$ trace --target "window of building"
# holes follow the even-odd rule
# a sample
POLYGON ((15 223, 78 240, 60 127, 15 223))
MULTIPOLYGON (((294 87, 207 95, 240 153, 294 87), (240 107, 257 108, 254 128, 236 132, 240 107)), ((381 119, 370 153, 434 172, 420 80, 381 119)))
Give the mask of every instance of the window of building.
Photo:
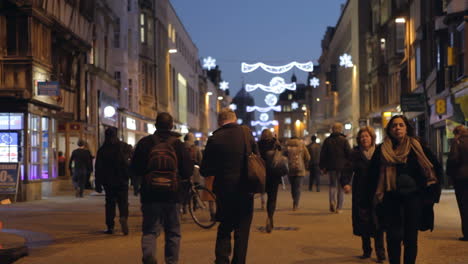
POLYGON ((145 43, 147 42, 146 29, 146 17, 145 13, 141 13, 140 16, 140 39, 141 43, 145 43))
POLYGON ((31 114, 29 119, 30 137, 31 152, 29 172, 29 180, 35 180, 40 179, 40 117, 36 115, 31 114))
POLYGON ((396 23, 396 29, 395 27, 396 33, 396 37, 395 42, 396 40, 395 51, 397 53, 404 53, 405 49, 405 44, 406 28, 406 24, 404 23, 396 23))
POLYGON ((128 79, 128 106, 131 111, 133 108, 133 84, 132 79, 128 79))
POLYGON ((132 8, 132 0, 127 0, 127 11, 130 12, 132 8))
POLYGON ((129 57, 131 57, 133 52, 133 48, 132 41, 133 39, 132 34, 132 30, 130 29, 128 29, 127 44, 127 50, 129 57))
POLYGON ((286 117, 284 120, 284 123, 287 124, 291 124, 291 118, 290 117, 286 117))
POLYGON ((421 48, 419 44, 417 44, 415 48, 415 52, 416 70, 416 80, 419 81, 421 80, 422 70, 422 65, 421 60, 422 62, 421 53, 421 48))
POLYGON ((120 20, 121 19, 117 18, 114 25, 114 48, 120 48, 120 20))
POLYGON ((462 23, 457 29, 456 44, 457 58, 456 60, 457 64, 456 69, 457 67, 457 77, 463 77, 465 74, 464 56, 465 50, 465 23, 462 23))
POLYGON ((121 82, 121 72, 119 71, 115 71, 114 74, 114 79, 119 82, 121 82))
POLYGON ((28 34, 23 34, 23 32, 28 32, 28 22, 27 17, 17 16, 8 16, 6 20, 7 32, 7 55, 16 56, 26 56, 28 53, 28 43, 29 41, 28 34))

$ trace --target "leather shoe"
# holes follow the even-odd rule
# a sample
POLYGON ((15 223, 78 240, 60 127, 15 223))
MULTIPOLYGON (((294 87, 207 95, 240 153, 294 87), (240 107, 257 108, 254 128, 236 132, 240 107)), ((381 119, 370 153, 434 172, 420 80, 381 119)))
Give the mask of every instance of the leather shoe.
POLYGON ((122 231, 124 235, 128 235, 129 234, 129 230, 128 223, 127 219, 121 219, 119 220, 120 222, 122 231))
POLYGON ((458 238, 458 240, 463 241, 468 241, 468 237, 462 237, 458 238))

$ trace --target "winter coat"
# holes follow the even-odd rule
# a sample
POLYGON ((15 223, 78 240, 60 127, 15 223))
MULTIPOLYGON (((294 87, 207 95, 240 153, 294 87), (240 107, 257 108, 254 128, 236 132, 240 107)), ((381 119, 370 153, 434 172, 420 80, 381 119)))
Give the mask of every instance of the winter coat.
POLYGON ((313 142, 308 145, 307 148, 311 157, 309 162, 308 167, 311 168, 319 165, 320 160, 320 156, 321 148, 320 144, 313 142))
POLYGON ((351 153, 351 149, 349 143, 344 135, 340 133, 332 133, 323 143, 320 155, 320 161, 319 165, 321 169, 325 169, 328 171, 339 171, 344 169, 347 165, 351 153))
POLYGON ((464 132, 459 138, 454 140, 451 146, 450 152, 448 156, 447 163, 446 168, 447 166, 447 175, 451 177, 454 181, 459 180, 468 180, 468 132, 464 132))
POLYGON ((270 185, 270 183, 272 183, 279 182, 281 179, 275 175, 274 170, 272 166, 273 157, 275 153, 275 151, 281 151, 281 146, 280 146, 278 141, 274 138, 270 140, 262 140, 258 141, 258 145, 260 154, 264 161, 265 161, 266 173, 266 185, 270 185))
POLYGON ((87 174, 91 173, 93 170, 92 160, 92 156, 89 150, 82 148, 78 148, 73 151, 69 162, 69 167, 71 171, 72 167, 72 164, 74 164, 73 168, 74 172, 75 173, 79 171, 84 173, 87 174))
MULTIPOLYGON (((418 227, 420 231, 433 230, 434 224, 434 213, 433 209, 434 203, 438 203, 440 198, 441 192, 440 180, 443 172, 440 164, 435 156, 426 146, 422 144, 423 150, 426 156, 433 165, 438 182, 439 183, 428 186, 426 186, 426 177, 422 174, 422 170, 418 162, 415 154, 412 149, 408 155, 406 166, 408 175, 414 179, 419 189, 417 193, 421 198, 421 204, 422 212, 418 227)), ((382 161, 381 144, 376 149, 370 164, 368 181, 365 185, 369 186, 367 198, 362 201, 363 202, 362 206, 372 207, 375 202, 375 195, 377 188, 382 161)), ((384 220, 393 218, 389 216, 384 203, 376 204, 376 212, 379 224, 385 229, 389 224, 384 220)))
POLYGON ((289 171, 289 176, 306 176, 306 166, 310 159, 310 155, 307 149, 302 141, 298 139, 291 139, 287 141, 287 152, 289 171))
MULTIPOLYGON (((244 141, 244 135, 241 126, 235 123, 230 123, 221 127, 214 131, 212 136, 208 140, 203 155, 200 171, 203 177, 210 176, 215 176, 213 187, 214 194, 221 193, 229 193, 246 192, 244 177, 245 173, 246 153, 244 141)), ((253 137, 249 133, 249 139, 253 152, 258 153, 257 146, 253 137)))
MULTIPOLYGON (((161 139, 165 140, 171 137, 179 138, 181 135, 175 132, 160 130, 151 135, 142 138, 136 145, 130 167, 136 178, 139 178, 135 182, 141 183, 141 203, 166 202, 176 203, 180 201, 182 196, 181 194, 160 192, 154 192, 149 185, 144 179, 144 176, 149 172, 148 167, 149 155, 155 144, 154 134, 158 135, 161 139)), ((192 174, 194 165, 189 153, 185 147, 184 143, 177 139, 173 144, 174 149, 177 157, 179 181, 188 180, 192 174)))
POLYGON ((106 188, 111 188, 128 187, 130 176, 129 168, 132 151, 131 146, 124 142, 118 141, 114 143, 104 143, 99 149, 96 156, 95 169, 95 180, 96 186, 103 186, 106 188))

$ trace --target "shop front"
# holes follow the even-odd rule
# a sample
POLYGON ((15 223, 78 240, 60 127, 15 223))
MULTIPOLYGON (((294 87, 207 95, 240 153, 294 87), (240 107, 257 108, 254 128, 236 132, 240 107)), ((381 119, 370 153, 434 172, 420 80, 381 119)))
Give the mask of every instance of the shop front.
POLYGON ((138 115, 133 113, 121 112, 122 124, 123 124, 122 128, 121 139, 125 142, 133 147, 135 147, 139 140, 148 135, 153 134, 156 129, 155 126, 155 120, 138 115))

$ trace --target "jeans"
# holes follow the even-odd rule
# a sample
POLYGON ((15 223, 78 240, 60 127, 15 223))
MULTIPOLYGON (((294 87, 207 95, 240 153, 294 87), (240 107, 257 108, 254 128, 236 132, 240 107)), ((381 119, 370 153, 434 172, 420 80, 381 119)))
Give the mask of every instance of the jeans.
POLYGON ((421 210, 422 204, 420 194, 416 193, 403 196, 391 193, 386 193, 383 202, 386 226, 387 242, 387 250, 390 264, 400 264, 401 249, 402 241, 404 248, 404 264, 414 264, 416 261, 418 247, 417 243, 418 237, 418 229, 421 216, 421 210))
POLYGON ((342 175, 342 171, 330 171, 328 172, 329 176, 329 199, 330 207, 335 207, 336 205, 336 210, 338 210, 342 209, 343 204, 344 200, 344 191, 342 187, 340 185, 340 179, 342 175))
POLYGON ((144 260, 150 258, 154 259, 156 255, 156 239, 159 235, 162 227, 164 229, 165 237, 165 264, 178 264, 181 235, 180 229, 179 204, 175 203, 154 202, 152 203, 146 203, 142 204, 143 221, 142 230, 143 234, 141 239, 143 258, 144 260))
POLYGON ((224 207, 223 217, 218 227, 215 250, 216 259, 214 264, 245 264, 246 262, 247 253, 250 228, 253 216, 253 197, 250 195, 244 195, 234 196, 228 195, 222 198, 223 194, 218 194, 218 207, 224 207), (231 263, 228 261, 231 254, 231 233, 234 232, 234 250, 231 263))
POLYGON ((300 204, 299 203, 301 192, 301 187, 302 179, 305 177, 301 176, 289 176, 289 180, 291 185, 291 192, 293 200, 293 206, 296 207, 300 204))
POLYGON ((114 227, 114 220, 116 213, 116 204, 119 208, 120 220, 127 220, 129 212, 128 205, 129 207, 128 198, 128 186, 123 186, 121 187, 104 187, 105 191, 105 201, 106 201, 105 205, 106 213, 106 224, 108 228, 112 230, 114 227))
POLYGON ((73 174, 72 179, 75 190, 78 190, 81 196, 83 194, 83 190, 84 190, 88 173, 86 169, 75 168, 73 171, 73 174))
POLYGON ((317 192, 321 191, 320 190, 320 178, 321 174, 320 169, 318 165, 317 165, 309 168, 310 173, 309 176, 309 181, 308 190, 311 191, 312 191, 313 184, 315 183, 317 192))

